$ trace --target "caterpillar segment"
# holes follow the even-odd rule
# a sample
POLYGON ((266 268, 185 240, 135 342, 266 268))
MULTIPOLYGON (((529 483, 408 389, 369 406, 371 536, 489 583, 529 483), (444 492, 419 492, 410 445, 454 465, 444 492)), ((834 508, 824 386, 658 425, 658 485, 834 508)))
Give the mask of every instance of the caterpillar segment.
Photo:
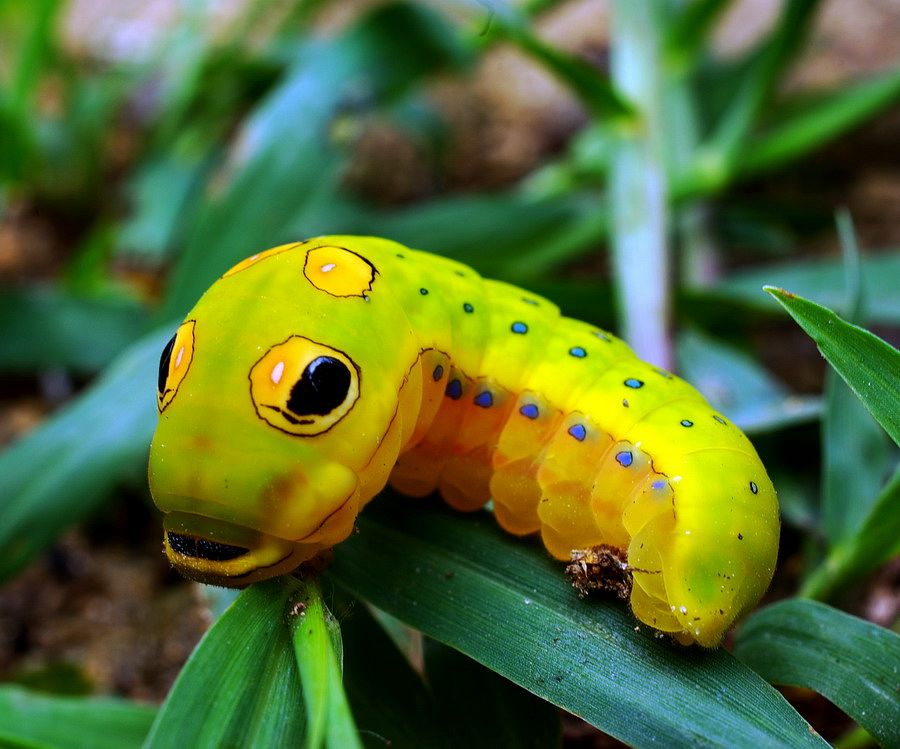
POLYGON ((513 286, 481 278, 468 267, 382 239, 332 236, 280 247, 241 261, 205 293, 162 355, 158 399, 160 419, 151 450, 149 473, 152 494, 165 515, 165 552, 187 577, 235 587, 289 571, 350 534, 359 510, 389 482, 402 493, 421 497, 437 490, 453 508, 472 512, 490 503, 499 525, 515 535, 539 534, 550 555, 568 563, 579 589, 606 588, 628 598, 636 619, 685 643, 715 646, 733 622, 760 599, 772 576, 779 535, 777 499, 760 460, 746 437, 685 381, 640 361, 621 340, 590 325, 563 317, 552 303, 513 286))

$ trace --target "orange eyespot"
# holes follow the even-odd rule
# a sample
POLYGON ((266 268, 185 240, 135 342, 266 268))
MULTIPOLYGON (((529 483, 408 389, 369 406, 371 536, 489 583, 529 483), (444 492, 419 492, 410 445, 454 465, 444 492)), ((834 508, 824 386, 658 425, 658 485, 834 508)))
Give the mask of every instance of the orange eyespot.
POLYGON ((174 398, 191 365, 194 349, 194 334, 195 320, 188 320, 181 325, 163 349, 159 363, 157 400, 158 410, 161 414, 174 398))
POLYGON ((272 426, 287 433, 299 436, 312 436, 324 433, 348 413, 359 397, 360 389, 359 370, 350 358, 342 352, 300 336, 292 336, 283 342, 272 347, 250 370, 251 396, 258 416, 272 426))

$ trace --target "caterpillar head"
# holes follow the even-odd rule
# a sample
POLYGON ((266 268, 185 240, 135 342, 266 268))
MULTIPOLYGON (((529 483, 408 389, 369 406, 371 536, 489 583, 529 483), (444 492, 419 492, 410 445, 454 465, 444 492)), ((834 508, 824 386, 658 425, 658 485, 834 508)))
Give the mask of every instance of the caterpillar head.
POLYGON ((164 550, 172 564, 189 578, 218 585, 241 586, 289 571, 350 534, 361 501, 369 498, 387 480, 385 466, 396 460, 397 441, 385 438, 396 431, 398 396, 408 371, 396 362, 407 361, 413 342, 388 295, 373 287, 378 270, 362 255, 324 240, 280 247, 247 259, 233 268, 207 291, 164 349, 160 361, 157 400, 160 416, 150 452, 149 481, 155 503, 165 514, 164 550), (359 334, 376 312, 392 334, 390 343, 359 334))

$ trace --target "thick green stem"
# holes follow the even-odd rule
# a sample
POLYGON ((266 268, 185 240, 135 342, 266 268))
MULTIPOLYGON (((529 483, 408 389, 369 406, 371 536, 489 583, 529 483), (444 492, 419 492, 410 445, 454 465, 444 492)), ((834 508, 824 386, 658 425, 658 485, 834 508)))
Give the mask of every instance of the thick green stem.
POLYGON ((610 184, 613 224, 612 251, 617 284, 621 333, 642 358, 664 367, 672 367, 673 353, 669 332, 671 315, 670 270, 671 261, 667 241, 668 210, 667 181, 664 153, 664 126, 661 23, 663 9, 661 0, 614 0, 612 21, 611 72, 616 89, 633 103, 642 115, 637 123, 622 133, 611 163, 610 184))

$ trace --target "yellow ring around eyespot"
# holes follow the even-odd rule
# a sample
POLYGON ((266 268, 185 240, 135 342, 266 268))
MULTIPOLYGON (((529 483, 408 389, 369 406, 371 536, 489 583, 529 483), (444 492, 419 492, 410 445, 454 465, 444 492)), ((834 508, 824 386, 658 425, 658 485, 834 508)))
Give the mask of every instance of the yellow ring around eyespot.
POLYGON ((295 242, 279 246, 251 256, 241 261, 228 270, 221 278, 226 278, 243 271, 261 261, 273 256, 299 247, 302 243, 295 242))
POLYGON ((377 271, 371 263, 361 256, 344 248, 333 246, 324 246, 313 249, 308 252, 304 268, 304 276, 316 288, 335 297, 365 297, 366 292, 371 291, 377 271))
POLYGON ((177 330, 171 352, 164 391, 157 394, 158 409, 161 414, 174 398, 181 384, 185 378, 192 362, 194 350, 194 336, 195 320, 187 320, 177 330))
POLYGON ((251 369, 249 376, 252 402, 258 416, 276 429, 295 436, 310 437, 326 432, 346 415, 357 401, 360 393, 359 370, 353 361, 343 352, 300 336, 294 335, 270 348, 251 369), (292 413, 287 405, 294 385, 302 376, 307 366, 318 357, 329 357, 340 361, 350 373, 350 383, 344 401, 326 414, 309 414, 301 416, 292 413))

